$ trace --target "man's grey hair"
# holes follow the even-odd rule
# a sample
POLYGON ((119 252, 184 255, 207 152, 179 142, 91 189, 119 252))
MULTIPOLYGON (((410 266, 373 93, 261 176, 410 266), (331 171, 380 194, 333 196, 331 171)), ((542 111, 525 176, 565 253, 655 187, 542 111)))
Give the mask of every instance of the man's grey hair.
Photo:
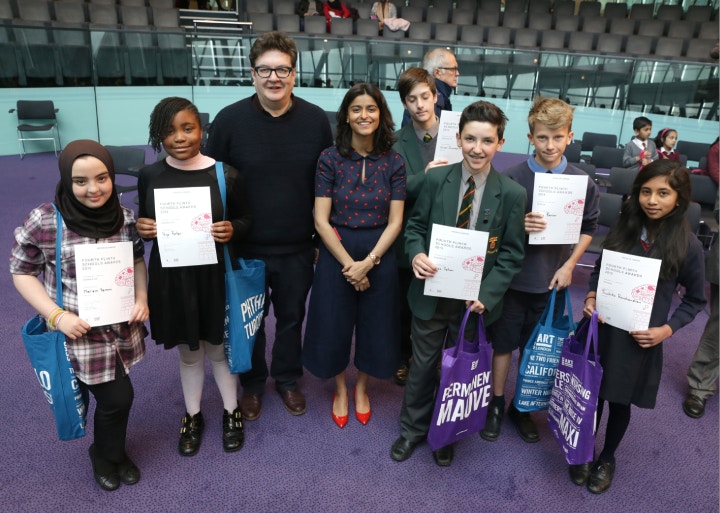
POLYGON ((452 52, 444 48, 437 48, 427 52, 424 57, 423 62, 423 68, 433 75, 435 69, 443 66, 447 57, 455 55, 452 52))

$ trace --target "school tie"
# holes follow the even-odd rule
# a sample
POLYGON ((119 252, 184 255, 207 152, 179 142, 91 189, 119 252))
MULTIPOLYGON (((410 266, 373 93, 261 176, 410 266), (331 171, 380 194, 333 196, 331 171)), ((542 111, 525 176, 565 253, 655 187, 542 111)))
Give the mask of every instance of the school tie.
POLYGON ((423 142, 426 143, 430 142, 432 140, 432 136, 428 133, 425 133, 424 137, 423 135, 423 142))
POLYGON ((642 149, 640 157, 640 164, 639 169, 642 170, 644 166, 641 161, 645 158, 647 158, 647 153, 646 155, 647 150, 647 146, 645 142, 642 142, 642 149))
POLYGON ((470 176, 467 183, 467 188, 463 197, 457 219, 456 227, 463 228, 468 228, 470 219, 471 209, 475 192, 475 185, 474 178, 470 176))

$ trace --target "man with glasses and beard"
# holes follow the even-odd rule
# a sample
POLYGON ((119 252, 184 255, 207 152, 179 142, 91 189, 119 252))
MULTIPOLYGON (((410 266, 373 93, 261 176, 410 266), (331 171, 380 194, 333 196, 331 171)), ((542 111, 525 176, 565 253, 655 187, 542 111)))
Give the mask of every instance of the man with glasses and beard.
POLYGON ((252 421, 260 416, 266 378, 271 376, 287 410, 294 415, 302 415, 306 410, 305 399, 296 382, 302 376, 301 333, 307 295, 312 282, 314 255, 313 239, 314 229, 313 214, 315 169, 320 152, 333 144, 331 130, 323 109, 293 95, 296 76, 297 49, 294 41, 283 32, 269 32, 258 37, 251 49, 249 58, 255 94, 222 109, 213 121, 205 154, 236 168, 245 182, 252 221, 250 231, 242 246, 242 257, 265 261, 267 287, 265 316, 272 302, 276 323, 275 338, 269 372, 265 357, 266 343, 264 318, 257 335, 252 357, 252 369, 240 377, 243 390, 240 406, 244 419, 252 421))

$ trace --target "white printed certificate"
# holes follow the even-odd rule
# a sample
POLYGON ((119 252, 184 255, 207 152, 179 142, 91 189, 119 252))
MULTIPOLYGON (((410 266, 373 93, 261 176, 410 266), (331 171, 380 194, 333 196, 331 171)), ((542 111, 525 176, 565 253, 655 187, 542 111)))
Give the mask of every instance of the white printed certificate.
POLYGON ((135 301, 134 286, 134 265, 132 241, 74 245, 78 299, 78 316, 94 327, 128 321, 135 301))
POLYGON ((596 308, 606 323, 626 331, 643 330, 648 329, 661 265, 661 260, 607 250, 603 250, 597 293, 596 308))
POLYGON ((210 187, 192 187, 190 188, 155 189, 155 208, 157 228, 157 237, 162 267, 171 267, 205 265, 218 263, 214 240, 210 232, 212 221, 210 187))
POLYGON ((535 173, 532 211, 543 213, 548 226, 543 231, 529 234, 529 244, 540 244, 544 245, 561 244, 576 244, 579 240, 585 204, 588 177, 584 175, 573 175, 542 173, 535 173))
POLYGON ((425 295, 464 300, 477 300, 481 282, 488 242, 488 233, 486 232, 433 224, 428 258, 437 266, 438 270, 434 276, 426 279, 424 290, 425 295))
POLYGON ((443 110, 440 114, 440 120, 435 152, 434 160, 441 159, 446 159, 450 165, 459 162, 463 160, 462 152, 457 143, 457 134, 459 130, 459 123, 461 112, 443 110))

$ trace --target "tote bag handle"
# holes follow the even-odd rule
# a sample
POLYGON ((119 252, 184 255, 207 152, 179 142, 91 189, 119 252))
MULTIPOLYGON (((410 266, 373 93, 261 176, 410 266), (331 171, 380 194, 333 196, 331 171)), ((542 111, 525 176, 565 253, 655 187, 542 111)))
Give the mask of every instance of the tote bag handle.
MULTIPOLYGON (((540 322, 542 323, 544 327, 548 328, 552 327, 554 320, 555 305, 557 292, 557 287, 553 287, 549 303, 547 305, 540 322)), ((572 324, 573 316, 571 303, 568 290, 564 293, 565 299, 565 308, 568 313, 568 317, 572 324)), ((563 311, 559 314, 562 318, 563 311)))
POLYGON ((589 330, 588 335, 586 339, 583 357, 587 362, 589 355, 589 351, 592 344, 592 346, 594 355, 598 355, 598 313, 596 309, 592 315, 591 320, 586 324, 589 324, 589 330))
MULTIPOLYGON (((226 214, 226 186, 222 162, 216 162, 215 167, 217 180, 223 207, 223 220, 225 220, 226 214)), ((223 244, 225 269, 226 273, 232 273, 232 268, 229 252, 227 248, 227 244, 223 244)), ((244 263, 240 264, 245 268, 244 263)))
POLYGON ((56 304, 61 308, 63 308, 63 297, 61 277, 61 248, 63 232, 63 219, 61 214, 54 203, 52 205, 56 214, 56 304))
MULTIPOLYGON (((471 307, 468 307, 465 312, 461 323, 457 341, 454 348, 453 357, 457 357, 459 352, 466 352, 463 348, 458 346, 463 346, 465 328, 471 312, 471 307)), ((481 344, 487 345, 488 343, 485 332, 483 314, 478 314, 478 324, 474 339, 473 340, 473 346, 477 347, 481 344)))

